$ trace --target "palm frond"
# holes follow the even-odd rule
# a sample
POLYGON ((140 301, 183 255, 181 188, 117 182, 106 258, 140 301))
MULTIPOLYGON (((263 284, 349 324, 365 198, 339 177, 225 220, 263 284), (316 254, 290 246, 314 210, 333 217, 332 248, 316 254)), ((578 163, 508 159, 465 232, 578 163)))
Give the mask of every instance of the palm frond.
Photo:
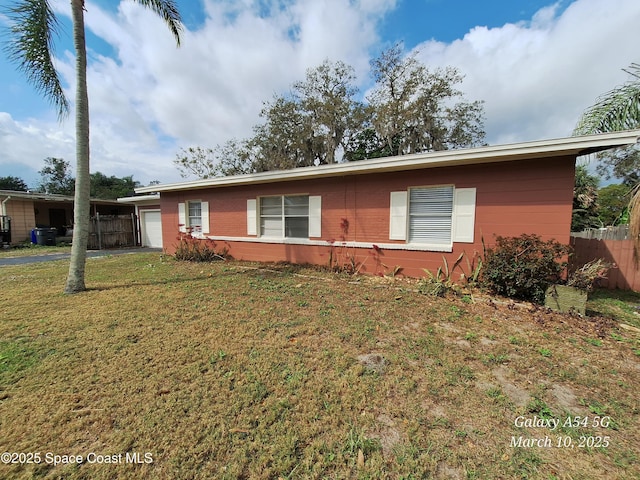
POLYGON ((58 74, 53 63, 53 39, 58 33, 59 24, 56 17, 47 0, 21 0, 8 10, 8 16, 10 20, 10 38, 6 48, 7 55, 10 59, 18 64, 18 68, 24 73, 28 81, 47 99, 56 107, 60 119, 69 112, 69 105, 61 85, 58 74))
POLYGON ((598 98, 596 104, 589 108, 582 116, 574 130, 574 134, 584 134, 601 133, 633 129, 640 127, 640 65, 633 63, 626 72, 635 78, 614 89, 598 98))
POLYGON ((165 22, 174 36, 176 40, 177 45, 180 46, 181 40, 180 35, 183 29, 180 14, 176 4, 173 0, 134 0, 138 3, 150 9, 160 16, 165 22))
POLYGON ((623 69, 623 71, 639 80, 640 80, 640 64, 634 62, 627 68, 629 69, 623 69))
POLYGON ((636 260, 640 259, 640 184, 637 184, 631 192, 631 199, 628 207, 630 212, 629 219, 630 237, 634 243, 634 256, 636 260))

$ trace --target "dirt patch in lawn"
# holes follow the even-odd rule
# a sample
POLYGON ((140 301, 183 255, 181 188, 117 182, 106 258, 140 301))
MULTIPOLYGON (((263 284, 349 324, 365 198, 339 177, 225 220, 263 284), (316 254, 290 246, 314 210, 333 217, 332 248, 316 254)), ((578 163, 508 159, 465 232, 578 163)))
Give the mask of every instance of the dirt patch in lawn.
POLYGON ((634 478, 640 475, 637 449, 640 439, 638 431, 639 339, 635 332, 618 327, 618 319, 605 316, 578 318, 477 295, 472 298, 433 298, 418 294, 412 281, 339 276, 301 267, 224 262, 209 264, 180 263, 156 253, 104 258, 87 266, 89 291, 73 296, 61 295, 67 262, 54 262, 23 267, 3 267, 0 282, 0 452, 39 452, 40 462, 0 464, 1 478, 135 479, 420 478, 634 478), (64 456, 55 466, 44 454, 64 456), (563 425, 551 431, 550 420, 561 421, 563 425), (537 444, 549 437, 550 447, 537 444))

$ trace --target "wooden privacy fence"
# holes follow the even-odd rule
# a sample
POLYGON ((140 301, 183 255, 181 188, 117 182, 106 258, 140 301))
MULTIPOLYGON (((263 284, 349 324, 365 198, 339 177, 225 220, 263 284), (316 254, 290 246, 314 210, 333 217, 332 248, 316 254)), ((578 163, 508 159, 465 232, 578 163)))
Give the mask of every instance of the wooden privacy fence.
POLYGON ((614 227, 609 227, 598 229, 590 228, 580 232, 572 232, 571 236, 582 238, 604 240, 630 240, 629 225, 621 225, 614 227))
POLYGON ((601 286, 612 289, 632 290, 640 292, 640 259, 634 256, 633 242, 629 237, 628 226, 621 226, 600 230, 600 229, 571 234, 571 244, 574 249, 574 254, 571 260, 572 266, 578 267, 590 261, 601 258, 616 266, 608 271, 607 279, 602 280, 601 286))
POLYGON ((102 249, 137 246, 139 242, 137 224, 137 219, 135 214, 125 215, 101 215, 97 213, 91 218, 88 245, 88 249, 102 249))

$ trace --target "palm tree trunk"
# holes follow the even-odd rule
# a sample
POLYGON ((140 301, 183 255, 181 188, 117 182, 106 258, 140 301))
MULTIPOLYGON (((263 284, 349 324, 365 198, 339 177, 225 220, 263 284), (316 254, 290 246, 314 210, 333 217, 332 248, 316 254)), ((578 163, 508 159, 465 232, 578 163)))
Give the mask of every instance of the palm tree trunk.
POLYGON ((89 232, 90 212, 90 182, 89 159, 89 115, 87 81, 86 75, 87 69, 84 18, 84 0, 71 0, 71 6, 73 22, 73 36, 76 53, 76 79, 77 83, 76 100, 76 173, 74 204, 74 215, 73 238, 69 271, 64 291, 68 294, 80 292, 85 290, 85 267, 89 232))

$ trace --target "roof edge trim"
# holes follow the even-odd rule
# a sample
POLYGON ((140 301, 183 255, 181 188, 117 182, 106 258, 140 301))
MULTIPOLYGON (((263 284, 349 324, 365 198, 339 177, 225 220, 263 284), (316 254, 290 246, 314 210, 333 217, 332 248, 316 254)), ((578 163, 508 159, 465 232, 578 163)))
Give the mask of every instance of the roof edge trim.
POLYGON ((164 192, 254 184, 269 183, 346 175, 352 175, 390 171, 395 171, 497 162, 523 160, 544 154, 551 156, 573 155, 578 156, 617 147, 636 144, 640 139, 640 129, 628 131, 509 144, 432 152, 364 160, 359 161, 248 174, 141 187, 135 189, 136 193, 164 192))

